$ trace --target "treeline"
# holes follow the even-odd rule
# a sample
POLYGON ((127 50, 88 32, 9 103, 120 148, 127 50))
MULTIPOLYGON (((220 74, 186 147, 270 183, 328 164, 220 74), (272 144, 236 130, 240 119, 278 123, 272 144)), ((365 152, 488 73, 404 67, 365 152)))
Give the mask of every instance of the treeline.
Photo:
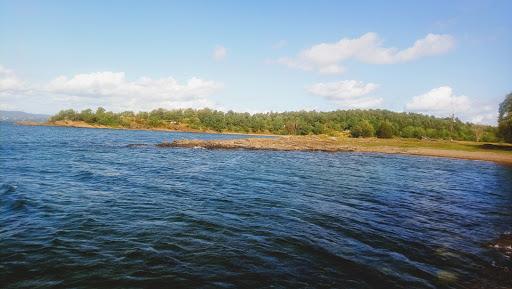
POLYGON ((495 127, 478 125, 463 122, 458 119, 441 118, 414 113, 399 113, 386 110, 340 110, 328 112, 307 111, 258 113, 254 114, 244 113, 239 113, 231 111, 226 112, 209 109, 179 109, 173 110, 157 109, 150 112, 140 112, 136 113, 129 111, 117 113, 107 111, 100 107, 95 111, 88 109, 82 111, 64 110, 49 119, 50 121, 69 120, 114 127, 135 128, 154 128, 189 129, 205 131, 251 133, 261 133, 299 135, 320 134, 337 135, 341 133, 347 133, 354 137, 370 137, 375 136, 385 138, 397 137, 466 140, 491 142, 497 140, 495 127))

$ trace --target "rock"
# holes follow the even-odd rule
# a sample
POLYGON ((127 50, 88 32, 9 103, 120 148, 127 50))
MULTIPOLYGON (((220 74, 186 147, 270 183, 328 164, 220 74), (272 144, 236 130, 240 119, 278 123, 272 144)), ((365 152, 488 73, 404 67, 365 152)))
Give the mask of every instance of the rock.
POLYGON ((133 144, 129 144, 125 147, 131 147, 129 148, 134 147, 140 147, 149 146, 149 144, 139 143, 135 143, 133 144))
POLYGON ((511 256, 512 258, 512 233, 508 232, 507 233, 501 234, 500 237, 495 240, 485 244, 487 246, 485 247, 493 248, 501 252, 506 256, 510 258, 511 256))
POLYGON ((456 274, 453 273, 448 271, 441 270, 437 272, 437 277, 441 282, 446 283, 454 283, 456 282, 458 278, 457 278, 456 274))

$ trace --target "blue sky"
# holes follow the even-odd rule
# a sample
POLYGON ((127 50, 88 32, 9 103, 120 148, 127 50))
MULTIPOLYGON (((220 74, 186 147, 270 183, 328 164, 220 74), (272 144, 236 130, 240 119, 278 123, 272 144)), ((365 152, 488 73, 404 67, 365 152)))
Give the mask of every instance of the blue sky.
POLYGON ((497 105, 512 88, 512 17, 512 1, 256 1, 56 1, 0 1, 0 108, 42 113, 54 113, 63 108, 105 107, 114 110, 147 110, 159 107, 208 107, 253 112, 307 109, 326 110, 353 108, 383 108, 398 111, 416 111, 443 116, 453 112, 464 120, 495 124, 497 105))

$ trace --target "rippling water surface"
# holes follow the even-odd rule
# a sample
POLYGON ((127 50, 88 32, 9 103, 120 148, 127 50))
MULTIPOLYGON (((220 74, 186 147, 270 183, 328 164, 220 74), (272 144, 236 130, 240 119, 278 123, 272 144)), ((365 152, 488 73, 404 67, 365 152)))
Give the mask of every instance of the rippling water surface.
POLYGON ((481 245, 512 229, 512 168, 485 162, 378 154, 217 150, 157 148, 153 146, 127 146, 131 144, 155 144, 165 140, 189 138, 230 138, 234 136, 160 132, 48 127, 29 127, 1 124, 0 129, 0 288, 109 288, 246 287, 308 288, 479 288, 485 284, 503 285, 507 278, 496 281, 496 277, 512 266, 509 259, 481 245))

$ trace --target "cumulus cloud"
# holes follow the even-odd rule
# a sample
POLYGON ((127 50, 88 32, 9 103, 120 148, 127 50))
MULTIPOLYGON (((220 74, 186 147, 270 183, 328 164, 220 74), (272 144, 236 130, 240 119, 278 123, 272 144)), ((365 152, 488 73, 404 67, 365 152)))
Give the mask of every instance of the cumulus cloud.
POLYGON ((342 80, 342 81, 323 83, 316 83, 306 88, 309 93, 323 97, 328 100, 332 101, 341 107, 348 108, 365 108, 374 107, 382 103, 383 99, 374 97, 367 97, 366 95, 374 91, 378 88, 378 85, 373 83, 363 83, 362 81, 350 80, 342 80))
POLYGON ((28 88, 26 85, 13 71, 6 68, 2 66, 0 66, 0 92, 7 93, 19 91, 19 90, 23 90, 28 88))
POLYGON ((492 105, 480 103, 464 95, 455 95, 452 88, 448 86, 444 86, 435 88, 423 94, 415 96, 405 105, 405 111, 417 112, 442 117, 446 117, 452 114, 461 119, 475 123, 486 124, 496 124, 497 114, 497 105, 492 105))
POLYGON ((323 96, 329 99, 334 100, 345 99, 357 97, 365 95, 375 90, 379 86, 370 82, 366 84, 361 81, 351 80, 343 80, 341 81, 325 83, 318 83, 313 85, 308 88, 308 91, 316 95, 323 96))
POLYGON ((73 107, 102 106, 115 110, 147 110, 160 107, 167 108, 190 107, 196 108, 209 106, 213 104, 207 97, 222 89, 223 85, 217 82, 194 77, 183 83, 179 82, 171 77, 155 79, 147 77, 142 77, 133 81, 127 79, 124 72, 97 72, 85 74, 78 74, 70 77, 66 76, 60 76, 45 84, 30 86, 25 82, 13 77, 11 72, 5 74, 5 69, 0 72, 0 97, 3 106, 13 105, 21 98, 34 100, 43 99, 57 106, 64 105, 73 107))
POLYGON ((320 43, 302 51, 295 57, 283 57, 274 62, 293 68, 301 69, 307 71, 315 71, 325 74, 338 74, 344 72, 343 62, 352 59, 371 64, 388 64, 411 61, 422 57, 436 55, 445 53, 453 49, 455 42, 452 36, 445 34, 428 34, 423 38, 416 41, 411 47, 401 50, 391 47, 389 48, 381 46, 383 42, 376 33, 370 32, 358 38, 344 38, 334 43, 320 43))
POLYGON ((223 60, 227 55, 227 49, 223 46, 219 45, 215 47, 212 55, 213 59, 217 61, 223 60))
POLYGON ((459 96, 454 95, 452 88, 448 86, 443 86, 438 88, 435 88, 423 94, 413 97, 406 105, 406 110, 439 115, 448 115, 452 113, 464 111, 468 110, 471 106, 471 103, 468 97, 463 95, 459 96))
POLYGON ((183 84, 178 83, 175 79, 171 77, 156 79, 145 77, 140 78, 134 81, 128 81, 125 76, 124 72, 97 72, 88 74, 79 74, 72 77, 60 76, 49 83, 45 88, 48 92, 85 97, 130 97, 143 98, 147 100, 151 99, 188 100, 205 96, 210 94, 222 86, 222 85, 213 81, 207 81, 194 77, 183 84))
POLYGON ((447 52, 451 50, 455 46, 455 42, 452 36, 444 34, 445 35, 433 34, 429 34, 424 38, 416 41, 412 47, 403 50, 398 52, 394 57, 396 62, 403 61, 408 61, 417 59, 422 57, 442 54, 447 52))
POLYGON ((494 109, 488 107, 484 107, 481 111, 474 114, 469 118, 469 121, 473 123, 482 124, 490 124, 495 125, 497 121, 498 116, 498 112, 494 109))

